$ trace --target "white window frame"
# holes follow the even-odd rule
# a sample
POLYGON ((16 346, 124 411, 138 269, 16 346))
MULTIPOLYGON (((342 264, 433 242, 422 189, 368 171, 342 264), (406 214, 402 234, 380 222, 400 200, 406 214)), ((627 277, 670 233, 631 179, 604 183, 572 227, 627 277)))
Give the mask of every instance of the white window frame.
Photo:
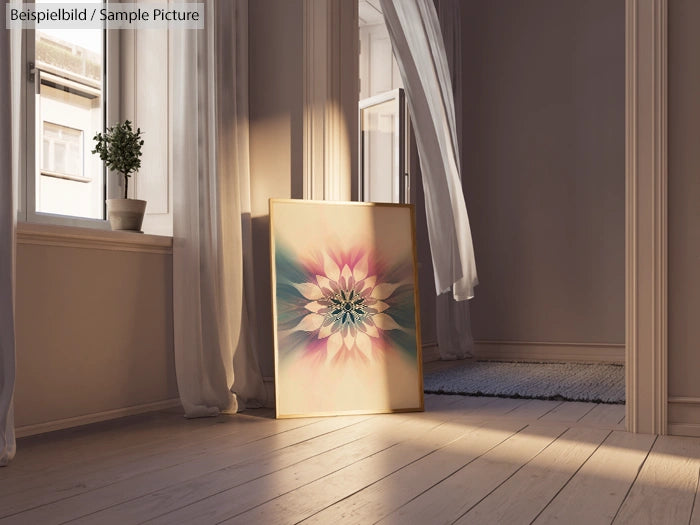
MULTIPOLYGON (((39 130, 37 130, 35 97, 41 81, 39 72, 33 70, 35 59, 35 31, 31 29, 23 30, 22 41, 22 62, 25 66, 23 77, 22 104, 24 119, 22 132, 25 146, 21 152, 18 215, 18 222, 85 227, 95 229, 110 229, 106 214, 105 204, 103 202, 103 219, 98 219, 61 215, 36 211, 36 192, 37 154, 39 130)), ((104 124, 120 120, 120 31, 104 29, 105 43, 103 55, 105 73, 103 87, 103 101, 104 124)), ((120 195, 118 175, 104 168, 105 172, 105 199, 120 195)), ((84 147, 89 149, 92 137, 88 137, 84 147)))
POLYGON ((392 198, 392 203, 411 203, 410 195, 409 160, 409 133, 410 123, 408 117, 408 110, 403 87, 392 90, 360 100, 358 106, 359 154, 358 167, 359 165, 358 190, 359 201, 367 201, 367 191, 371 174, 365 172, 365 145, 363 133, 364 120, 364 111, 377 105, 389 102, 394 102, 396 106, 397 116, 394 126, 394 137, 392 147, 392 152, 395 168, 395 172, 391 174, 393 191, 392 198))

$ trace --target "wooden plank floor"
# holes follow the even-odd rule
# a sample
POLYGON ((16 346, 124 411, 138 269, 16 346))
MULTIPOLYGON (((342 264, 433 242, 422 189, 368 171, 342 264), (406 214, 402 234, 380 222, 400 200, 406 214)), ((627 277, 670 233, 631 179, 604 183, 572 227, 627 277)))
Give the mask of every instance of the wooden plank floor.
POLYGON ((19 440, 17 457, 10 467, 0 469, 0 524, 128 524, 135 523, 182 524, 335 524, 348 523, 417 524, 549 524, 553 523, 592 524, 675 524, 700 523, 700 439, 632 434, 623 431, 624 406, 552 401, 427 395, 425 413, 276 420, 269 409, 199 420, 185 420, 177 410, 163 411, 19 440))

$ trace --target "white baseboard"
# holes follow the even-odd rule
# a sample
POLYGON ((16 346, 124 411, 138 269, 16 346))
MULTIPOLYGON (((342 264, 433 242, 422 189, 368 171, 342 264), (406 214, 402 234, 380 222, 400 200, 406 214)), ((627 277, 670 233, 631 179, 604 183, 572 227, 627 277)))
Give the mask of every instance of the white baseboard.
POLYGON ((18 427, 15 430, 16 437, 18 438, 80 426, 107 420, 154 411, 166 409, 180 406, 180 399, 170 399, 162 401, 133 406, 85 415, 18 427))
POLYGON ((474 353, 476 359, 491 360, 544 361, 600 363, 625 363, 625 344, 585 343, 562 343, 515 341, 492 341, 480 340, 475 342, 474 353))
POLYGON ((685 436, 700 437, 700 397, 690 397, 670 396, 668 399, 668 405, 667 409, 668 421, 667 430, 670 435, 678 435, 685 436))
POLYGON ((700 437, 700 424, 692 423, 671 423, 669 422, 667 426, 668 434, 670 435, 679 436, 700 437))
POLYGON ((424 363, 436 361, 440 360, 439 348, 437 342, 427 342, 422 345, 422 362, 424 363))

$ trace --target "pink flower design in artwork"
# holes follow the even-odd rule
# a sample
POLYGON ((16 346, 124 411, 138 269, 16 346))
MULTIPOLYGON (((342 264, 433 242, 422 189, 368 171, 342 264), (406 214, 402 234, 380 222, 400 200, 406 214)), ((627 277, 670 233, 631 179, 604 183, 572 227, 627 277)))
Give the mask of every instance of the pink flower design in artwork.
POLYGON ((375 358, 374 350, 385 348, 385 331, 404 330, 392 317, 391 297, 402 282, 382 282, 369 263, 367 254, 357 257, 332 258, 324 252, 321 264, 312 269, 307 267, 308 281, 299 283, 291 283, 303 298, 303 308, 308 312, 292 330, 306 332, 314 336, 317 341, 325 343, 326 357, 330 361, 340 352, 357 352, 370 360, 375 358))

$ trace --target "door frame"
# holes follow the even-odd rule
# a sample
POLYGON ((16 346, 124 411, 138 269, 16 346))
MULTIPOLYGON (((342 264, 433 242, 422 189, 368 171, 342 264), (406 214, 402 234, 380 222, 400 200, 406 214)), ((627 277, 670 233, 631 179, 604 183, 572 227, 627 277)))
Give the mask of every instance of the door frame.
POLYGON ((667 0, 626 0, 626 308, 626 427, 629 432, 667 434, 668 376, 668 243, 667 196, 668 174, 667 147, 668 13, 667 0))

